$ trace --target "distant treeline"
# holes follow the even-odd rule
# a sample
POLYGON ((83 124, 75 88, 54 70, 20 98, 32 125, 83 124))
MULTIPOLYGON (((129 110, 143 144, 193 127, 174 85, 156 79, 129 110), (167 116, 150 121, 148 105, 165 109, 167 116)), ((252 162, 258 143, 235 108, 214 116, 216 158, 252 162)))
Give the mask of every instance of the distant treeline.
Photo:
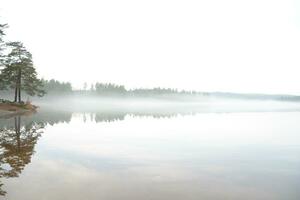
MULTIPOLYGON (((47 80, 42 79, 43 86, 43 90, 45 90, 47 96, 67 95, 90 96, 104 96, 131 97, 137 97, 158 98, 165 97, 169 99, 177 99, 188 100, 193 98, 194 100, 199 101, 199 97, 201 98, 203 97, 213 99, 217 99, 224 98, 222 99, 251 100, 265 100, 288 101, 292 101, 296 102, 300 101, 300 96, 290 95, 284 95, 254 94, 228 93, 224 92, 201 92, 181 90, 169 88, 162 88, 158 87, 149 89, 137 88, 139 89, 126 89, 124 85, 120 85, 111 83, 97 83, 89 85, 86 82, 81 89, 73 89, 71 82, 61 82, 53 79, 47 80)), ((11 94, 11 91, 0 91, 0 96, 11 94)))
POLYGON ((61 93, 72 92, 72 87, 71 83, 67 82, 60 82, 56 80, 52 79, 50 80, 46 80, 42 79, 43 87, 47 94, 48 93, 53 93, 51 92, 61 93))
MULTIPOLYGON (((111 83, 99 83, 91 84, 89 88, 86 83, 84 84, 83 89, 79 90, 77 90, 73 89, 72 84, 68 82, 60 82, 56 80, 53 79, 49 80, 45 80, 43 79, 44 90, 49 94, 56 93, 65 93, 86 94, 109 95, 129 95, 134 96, 139 95, 148 96, 152 95, 173 94, 197 94, 197 92, 193 91, 179 91, 176 89, 167 88, 163 88, 141 89, 133 89, 127 90, 124 85, 120 85, 111 83)), ((203 94, 205 93, 200 93, 203 94)))
POLYGON ((98 83, 92 84, 88 87, 87 83, 83 84, 83 89, 79 90, 74 90, 70 82, 60 82, 56 80, 50 79, 52 80, 42 80, 44 85, 44 89, 48 94, 57 93, 65 93, 83 95, 115 96, 148 97, 168 96, 172 97, 173 96, 204 97, 217 98, 233 99, 250 100, 267 100, 290 101, 300 101, 300 96, 290 95, 283 95, 253 94, 228 93, 224 92, 204 92, 188 91, 169 88, 162 88, 158 87, 149 89, 126 89, 124 85, 120 85, 111 83, 98 83))

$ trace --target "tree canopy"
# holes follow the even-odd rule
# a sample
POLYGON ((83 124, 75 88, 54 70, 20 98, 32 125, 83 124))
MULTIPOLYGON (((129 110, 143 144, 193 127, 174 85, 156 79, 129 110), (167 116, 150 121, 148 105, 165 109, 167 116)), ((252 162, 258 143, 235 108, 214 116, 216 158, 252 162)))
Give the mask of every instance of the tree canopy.
POLYGON ((8 42, 7 45, 9 52, 6 57, 4 61, 4 69, 2 69, 2 73, 0 75, 0 79, 2 83, 2 89, 15 89, 15 102, 21 102, 21 91, 24 90, 28 95, 33 96, 43 96, 45 93, 43 89, 42 90, 43 85, 41 80, 37 78, 37 73, 33 65, 32 57, 31 53, 27 50, 21 42, 8 42))

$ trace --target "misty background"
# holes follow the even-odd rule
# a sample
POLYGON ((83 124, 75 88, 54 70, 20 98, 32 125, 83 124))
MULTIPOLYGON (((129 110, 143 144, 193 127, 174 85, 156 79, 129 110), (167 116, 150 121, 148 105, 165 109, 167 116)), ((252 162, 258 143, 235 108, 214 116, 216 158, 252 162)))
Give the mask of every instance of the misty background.
POLYGON ((298 70, 300 62, 300 28, 299 1, 293 0, 265 0, 243 1, 234 0, 224 1, 219 0, 207 1, 171 1, 165 0, 155 1, 128 1, 58 0, 45 1, 31 0, 26 1, 16 0, 1 0, 0 10, 2 22, 9 23, 10 27, 7 31, 7 39, 23 41, 25 46, 32 52, 35 65, 41 78, 49 79, 54 78, 61 81, 71 82, 75 89, 82 89, 85 81, 89 84, 97 82, 111 82, 122 85, 128 89, 162 87, 201 91, 240 92, 245 93, 291 94, 299 95, 299 86, 298 70))

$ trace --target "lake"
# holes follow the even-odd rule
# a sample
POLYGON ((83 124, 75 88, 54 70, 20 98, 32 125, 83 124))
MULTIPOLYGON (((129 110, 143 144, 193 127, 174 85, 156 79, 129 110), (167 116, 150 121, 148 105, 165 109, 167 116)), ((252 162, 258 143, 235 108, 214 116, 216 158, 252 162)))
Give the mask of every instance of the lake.
POLYGON ((7 119, 0 119, 1 131, 1 180, 0 199, 23 200, 84 200, 200 200, 300 200, 300 194, 300 105, 296 104, 265 102, 261 104, 236 107, 197 105, 180 105, 148 107, 143 105, 109 109, 105 106, 95 111, 74 106, 64 110, 44 106, 34 115, 12 117, 7 119), (150 109, 137 109, 144 106, 150 109))

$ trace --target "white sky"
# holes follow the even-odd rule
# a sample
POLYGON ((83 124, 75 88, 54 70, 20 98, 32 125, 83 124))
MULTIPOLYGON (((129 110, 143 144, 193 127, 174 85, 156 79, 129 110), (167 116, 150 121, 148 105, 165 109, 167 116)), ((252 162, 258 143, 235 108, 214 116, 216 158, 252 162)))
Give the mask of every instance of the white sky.
POLYGON ((9 39, 22 41, 33 54, 35 64, 41 76, 48 79, 53 78, 63 81, 71 81, 77 88, 82 86, 83 82, 112 82, 125 85, 130 88, 139 87, 153 87, 157 86, 204 91, 216 91, 300 94, 300 2, 296 0, 207 0, 203 1, 197 0, 105 0, 0 0, 0 19, 2 23, 9 23, 10 27, 7 31, 9 39))

